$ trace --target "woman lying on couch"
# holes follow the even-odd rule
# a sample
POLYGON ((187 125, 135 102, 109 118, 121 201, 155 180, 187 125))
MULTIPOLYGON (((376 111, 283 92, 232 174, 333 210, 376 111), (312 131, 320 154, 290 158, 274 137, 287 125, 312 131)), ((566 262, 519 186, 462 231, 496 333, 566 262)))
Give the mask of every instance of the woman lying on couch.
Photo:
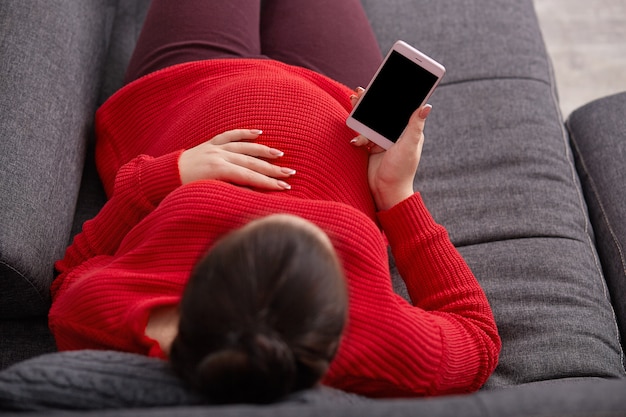
POLYGON ((87 222, 57 267, 59 274, 52 286, 53 305, 48 318, 59 349, 115 349, 168 359, 181 377, 192 387, 217 402, 269 402, 321 382, 351 392, 378 397, 431 395, 472 391, 482 386, 497 364, 500 342, 488 302, 476 279, 450 241, 444 227, 436 224, 412 186, 424 141, 423 128, 431 106, 417 108, 399 142, 386 152, 346 128, 345 119, 358 97, 345 84, 364 85, 374 73, 382 58, 359 1, 221 1, 209 6, 203 1, 154 0, 127 73, 127 84, 101 107, 96 116, 98 170, 110 200, 93 220, 87 222), (386 246, 390 245, 414 305, 392 292, 386 246))

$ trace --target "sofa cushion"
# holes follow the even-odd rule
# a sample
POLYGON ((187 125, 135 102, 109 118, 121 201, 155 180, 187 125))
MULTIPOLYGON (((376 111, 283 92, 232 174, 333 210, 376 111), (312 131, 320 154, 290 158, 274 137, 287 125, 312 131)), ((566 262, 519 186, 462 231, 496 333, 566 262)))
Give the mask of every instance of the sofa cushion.
POLYGON ((20 363, 0 372, 0 412, 18 411, 17 415, 24 415, 23 411, 35 411, 74 416, 81 409, 80 415, 135 416, 184 416, 365 416, 404 416, 427 415, 433 417, 531 416, 546 415, 624 415, 626 408, 622 395, 626 389, 626 380, 574 379, 535 383, 513 388, 462 396, 449 396, 432 399, 410 399, 372 400, 325 387, 318 387, 293 394, 276 404, 259 407, 248 405, 212 406, 186 389, 172 373, 166 363, 156 359, 128 353, 101 351, 78 351, 49 354, 20 363))
MULTIPOLYGON (((485 290, 492 306, 503 344, 498 367, 485 387, 492 388, 543 380, 582 376, 623 376, 622 353, 613 311, 594 244, 594 238, 556 97, 554 81, 531 0, 511 2, 488 0, 469 0, 460 5, 455 0, 388 0, 381 2, 365 0, 381 45, 389 45, 399 37, 439 59, 448 70, 441 84, 430 100, 434 107, 427 123, 425 144, 416 184, 436 220, 443 224, 485 290)), ((402 283, 395 279, 396 288, 402 292, 402 283)))
POLYGON ((581 376, 622 376, 624 372, 621 361, 622 354, 613 311, 594 246, 593 236, 567 142, 549 86, 539 81, 507 79, 472 82, 443 86, 434 99, 423 159, 416 183, 435 218, 447 227, 453 240, 485 289, 492 306, 503 344, 499 366, 486 386, 493 387, 541 380, 581 376))
POLYGON ((442 82, 448 84, 473 80, 497 78, 531 78, 551 83, 549 65, 544 52, 544 43, 535 13, 532 1, 472 0, 461 2, 450 0, 362 0, 382 50, 386 52, 396 40, 403 39, 446 66, 447 72, 442 82))
POLYGON ((624 180, 626 176, 626 93, 621 93, 592 102, 573 112, 568 119, 567 124, 576 158, 577 167, 582 182, 591 219, 596 235, 596 242, 606 279, 618 318, 622 340, 626 340, 626 220, 626 184, 624 180))
POLYGON ((89 133, 100 82, 99 75, 104 58, 115 4, 114 0, 91 2, 61 0, 46 2, 44 7, 41 3, 18 0, 3 0, 0 4, 0 153, 0 281, 0 318, 15 318, 45 314, 49 306, 49 286, 53 278, 53 262, 62 257, 69 239, 84 159, 85 141, 89 133))

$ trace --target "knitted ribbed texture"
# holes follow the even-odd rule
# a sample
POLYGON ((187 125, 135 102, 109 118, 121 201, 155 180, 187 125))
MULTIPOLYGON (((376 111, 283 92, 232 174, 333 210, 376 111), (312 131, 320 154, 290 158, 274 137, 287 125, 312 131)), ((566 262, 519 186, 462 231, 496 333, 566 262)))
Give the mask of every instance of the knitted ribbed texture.
POLYGON ((328 233, 345 269, 350 298, 349 319, 338 353, 323 383, 355 393, 377 396, 403 396, 472 391, 479 388, 495 367, 500 343, 488 303, 473 275, 448 238, 446 231, 434 222, 418 194, 378 216, 415 306, 411 305, 392 291, 385 241, 380 232, 366 180, 367 154, 348 145, 353 134, 344 123, 349 108, 348 89, 306 70, 269 61, 225 60, 180 65, 145 77, 116 93, 99 111, 97 128, 99 135, 98 164, 110 199, 97 217, 86 223, 65 256, 56 266, 60 273, 52 287, 53 301, 49 323, 61 350, 89 348, 120 350, 164 357, 157 343, 143 335, 151 307, 177 304, 193 265, 213 241, 254 218, 273 213, 292 213, 314 222, 328 233), (286 152, 280 163, 299 171, 290 181, 294 189, 286 192, 264 193, 216 181, 200 181, 181 187, 177 164, 181 148, 192 146, 230 128, 263 128, 262 141, 286 152))
POLYGON ((118 92, 97 113, 98 154, 97 163, 106 191, 110 195, 115 176, 120 166, 142 153, 156 157, 176 150, 190 148, 228 130, 241 128, 262 129, 263 133, 258 142, 280 149, 286 154, 277 162, 297 171, 297 175, 289 179, 293 196, 305 198, 320 198, 345 202, 362 210, 373 217, 374 209, 371 199, 363 199, 369 192, 367 180, 363 173, 367 164, 367 155, 363 152, 356 152, 348 141, 357 134, 346 127, 345 120, 351 107, 348 88, 309 70, 268 60, 241 60, 204 61, 184 64, 148 75, 118 92))

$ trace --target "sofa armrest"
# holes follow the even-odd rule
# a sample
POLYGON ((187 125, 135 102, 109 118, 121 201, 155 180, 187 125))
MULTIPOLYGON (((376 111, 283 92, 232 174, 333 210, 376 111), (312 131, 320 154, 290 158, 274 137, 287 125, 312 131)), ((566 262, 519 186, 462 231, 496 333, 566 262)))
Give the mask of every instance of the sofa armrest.
POLYGON ((626 105, 626 92, 594 101, 574 111, 566 122, 577 166, 595 235, 597 248, 616 314, 622 340, 626 340, 626 180, 626 105))
POLYGON ((0 319, 45 315, 49 307, 49 287, 53 277, 53 262, 62 256, 69 240, 85 155, 85 145, 90 134, 112 22, 117 0, 87 2, 59 0, 45 2, 27 2, 20 0, 3 0, 0 4, 0 121, 0 276, 0 319))

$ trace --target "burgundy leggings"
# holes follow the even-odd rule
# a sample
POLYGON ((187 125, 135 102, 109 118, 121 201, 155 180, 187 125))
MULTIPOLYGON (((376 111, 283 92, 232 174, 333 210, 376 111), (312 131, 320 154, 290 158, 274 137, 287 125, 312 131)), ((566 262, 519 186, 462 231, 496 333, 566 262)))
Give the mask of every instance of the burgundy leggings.
POLYGON ((352 88, 366 85, 374 74, 382 59, 378 44, 359 0, 153 0, 126 74, 127 83, 153 71, 184 62, 217 58, 268 58, 307 68, 323 74, 352 88))

